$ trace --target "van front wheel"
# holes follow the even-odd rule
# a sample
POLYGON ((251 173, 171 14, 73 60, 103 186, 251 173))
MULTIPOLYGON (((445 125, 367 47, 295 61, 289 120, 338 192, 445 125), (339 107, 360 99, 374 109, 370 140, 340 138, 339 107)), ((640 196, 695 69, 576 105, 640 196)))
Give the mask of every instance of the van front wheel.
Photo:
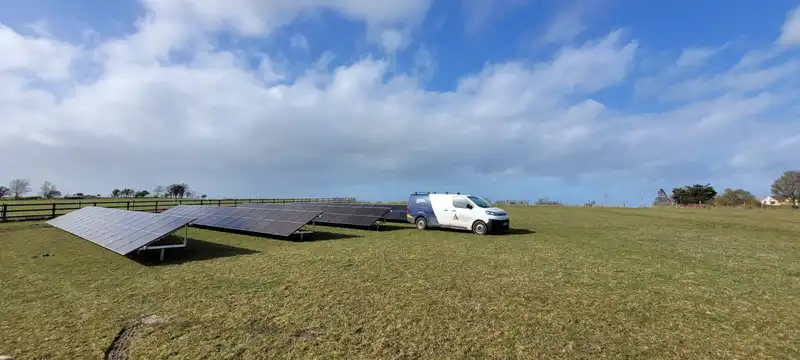
POLYGON ((473 224, 472 229, 475 234, 481 235, 485 235, 487 232, 487 227, 486 223, 480 220, 478 220, 473 224))
POLYGON ((427 227, 427 222, 425 218, 423 217, 418 217, 416 220, 416 227, 421 230, 425 230, 427 227))

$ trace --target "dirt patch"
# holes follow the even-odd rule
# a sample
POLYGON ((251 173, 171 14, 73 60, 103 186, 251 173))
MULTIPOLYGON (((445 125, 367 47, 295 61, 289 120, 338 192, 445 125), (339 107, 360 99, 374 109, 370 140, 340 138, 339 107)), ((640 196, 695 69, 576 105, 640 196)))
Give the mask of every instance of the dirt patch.
POLYGON ((112 341, 105 353, 104 360, 119 360, 128 359, 128 348, 132 340, 135 336, 143 327, 165 322, 162 318, 152 315, 143 318, 136 322, 121 329, 112 341))
POLYGON ((270 335, 280 333, 284 330, 271 319, 267 318, 251 318, 245 322, 245 326, 248 331, 256 334, 263 335, 270 335))
POLYGON ((318 335, 317 329, 309 328, 311 329, 305 329, 297 331, 296 331, 291 335, 294 337, 306 339, 313 339, 317 337, 318 335))

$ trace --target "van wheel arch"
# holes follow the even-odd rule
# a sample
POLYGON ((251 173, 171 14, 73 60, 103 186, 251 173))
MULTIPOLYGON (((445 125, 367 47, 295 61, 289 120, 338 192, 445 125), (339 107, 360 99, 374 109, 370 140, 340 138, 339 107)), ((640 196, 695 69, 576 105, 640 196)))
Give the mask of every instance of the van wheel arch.
POLYGON ((418 229, 422 230, 426 230, 428 226, 427 225, 427 219, 423 216, 417 216, 415 219, 415 224, 418 229))
POLYGON ((473 233, 477 234, 478 235, 484 235, 488 233, 488 228, 487 223, 481 220, 476 220, 472 225, 471 229, 473 233))

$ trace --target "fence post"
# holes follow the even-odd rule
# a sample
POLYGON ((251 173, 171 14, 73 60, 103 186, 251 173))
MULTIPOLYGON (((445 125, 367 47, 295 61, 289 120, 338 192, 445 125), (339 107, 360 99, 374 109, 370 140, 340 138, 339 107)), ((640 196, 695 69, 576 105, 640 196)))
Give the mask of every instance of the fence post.
POLYGON ((81 209, 82 207, 82 203, 79 199, 78 204, 78 209, 81 209))
POLYGON ((127 201, 126 208, 126 210, 130 210, 130 201, 127 201))
POLYGON ((204 200, 202 199, 201 198, 200 205, 204 205, 204 200))
POLYGON ((2 207, 2 221, 6 221, 7 208, 7 204, 3 204, 2 207))
POLYGON ((222 199, 218 200, 218 206, 222 206, 221 205, 222 200, 220 200, 222 199))
POLYGON ((55 218, 56 212, 56 203, 53 203, 52 206, 52 218, 55 218))
POLYGON ((156 200, 155 203, 154 208, 154 212, 157 213, 158 213, 158 200, 156 200))

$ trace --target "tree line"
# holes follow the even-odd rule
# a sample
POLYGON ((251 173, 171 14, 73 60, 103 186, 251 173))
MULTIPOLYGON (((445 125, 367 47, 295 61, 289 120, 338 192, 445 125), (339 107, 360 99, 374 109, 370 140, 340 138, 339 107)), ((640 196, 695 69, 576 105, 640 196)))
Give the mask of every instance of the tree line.
MULTIPOLYGON (((724 189, 722 195, 718 193, 711 184, 696 184, 673 188, 670 196, 662 189, 660 189, 656 198, 653 202, 653 206, 686 205, 694 204, 705 205, 730 206, 756 206, 760 205, 760 201, 749 191, 742 189, 732 189, 728 188, 724 189)), ((783 172, 771 185, 771 194, 774 196, 782 196, 787 198, 790 204, 797 204, 800 197, 800 171, 793 170, 783 172)))
MULTIPOLYGON (((156 197, 179 198, 193 198, 197 196, 193 191, 189 190, 189 186, 184 183, 179 183, 166 186, 160 185, 154 188, 152 193, 146 190, 136 190, 127 188, 123 189, 113 189, 110 196, 116 198, 119 197, 129 197, 140 198, 149 196, 156 197)), ((203 194, 198 197, 202 199, 207 198, 207 195, 203 194)))
MULTIPOLYGON (((155 197, 178 198, 191 198, 198 197, 204 199, 208 197, 204 194, 197 196, 194 191, 189 190, 189 186, 185 183, 177 183, 166 186, 160 185, 155 188, 152 193, 146 190, 137 190, 129 188, 117 189, 113 189, 109 195, 111 198, 142 198, 150 196, 155 197)), ((29 180, 25 179, 15 179, 9 182, 8 186, 0 186, 0 198, 7 197, 11 197, 16 200, 25 198, 25 195, 31 192, 32 188, 29 180)), ((90 195, 79 192, 71 195, 63 195, 54 183, 48 181, 44 181, 39 188, 39 196, 46 199, 60 198, 79 199, 83 198, 102 197, 100 194, 94 195, 90 195)))

